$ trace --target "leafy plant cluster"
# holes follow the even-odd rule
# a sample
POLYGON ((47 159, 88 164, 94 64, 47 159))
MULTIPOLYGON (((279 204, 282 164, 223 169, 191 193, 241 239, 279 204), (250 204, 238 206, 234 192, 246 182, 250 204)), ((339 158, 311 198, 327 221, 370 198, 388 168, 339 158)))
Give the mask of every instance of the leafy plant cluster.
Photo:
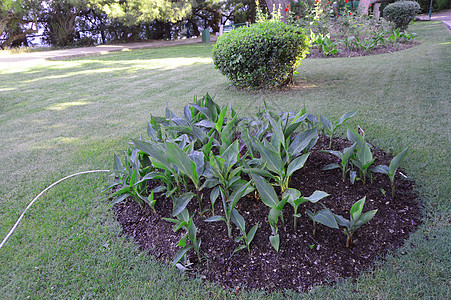
MULTIPOLYGON (((356 112, 345 113, 338 121, 331 121, 322 115, 319 120, 304 109, 298 112, 273 113, 266 107, 253 118, 241 118, 230 105, 219 106, 208 94, 183 108, 183 116, 177 116, 167 106, 165 117, 151 116, 147 128, 147 137, 133 140, 123 159, 114 155, 114 183, 105 189, 114 188, 112 205, 131 197, 141 205, 149 205, 155 212, 157 202, 172 201, 172 217, 163 219, 174 224, 173 231, 185 231, 177 245, 181 247, 172 264, 182 267, 186 264, 186 253, 193 249, 202 261, 201 241, 193 218, 197 213, 207 222, 224 222, 229 237, 234 238, 238 244, 234 252, 246 249, 250 252, 252 243, 260 224, 247 224, 238 208, 239 201, 245 197, 252 197, 268 206, 268 222, 271 228, 270 243, 277 252, 280 246, 280 230, 285 230, 284 208, 288 204, 293 207, 293 222, 296 229, 297 219, 307 215, 313 222, 315 229, 317 223, 337 229, 341 226, 348 237, 347 248, 351 245, 353 233, 375 216, 376 209, 362 214, 365 197, 359 200, 351 207, 349 220, 334 213, 320 201, 330 195, 318 189, 309 196, 303 195, 301 190, 291 187, 290 180, 294 173, 305 167, 311 151, 322 134, 329 137, 329 147, 333 142, 333 138, 338 128, 347 120, 353 117, 356 112), (215 204, 219 201, 223 207, 221 212, 215 211, 215 204), (238 236, 233 236, 233 225, 241 232, 238 236), (316 208, 312 211, 308 209, 307 203, 316 208), (196 201, 197 205, 189 205, 191 201, 196 201)), ((390 166, 379 166, 371 168, 374 161, 370 146, 365 140, 364 136, 348 128, 348 139, 354 144, 343 152, 324 150, 340 159, 340 163, 325 166, 325 170, 341 168, 344 180, 350 175, 351 183, 361 179, 364 184, 374 171, 387 174, 393 183, 397 167, 407 153, 407 149, 394 158, 390 166)))
POLYGON ((325 56, 332 56, 338 54, 344 50, 359 51, 364 51, 368 53, 378 47, 398 47, 402 43, 410 43, 417 35, 413 33, 407 33, 404 28, 390 28, 389 24, 383 20, 378 21, 368 16, 364 16, 356 14, 346 6, 344 2, 334 7, 331 1, 317 1, 311 12, 301 18, 293 11, 289 18, 291 24, 304 28, 310 32, 310 43, 311 47, 316 48, 325 56))
POLYGON ((403 31, 406 30, 409 24, 415 17, 420 11, 420 6, 418 2, 412 1, 397 1, 386 6, 383 11, 384 18, 389 21, 394 29, 399 29, 403 31))
POLYGON ((308 45, 308 38, 302 28, 286 24, 276 20, 268 20, 256 23, 248 27, 242 27, 221 36, 216 43, 213 50, 213 60, 216 67, 224 75, 236 86, 244 88, 264 88, 282 86, 286 85, 292 82, 294 73, 300 62, 307 55, 308 45))

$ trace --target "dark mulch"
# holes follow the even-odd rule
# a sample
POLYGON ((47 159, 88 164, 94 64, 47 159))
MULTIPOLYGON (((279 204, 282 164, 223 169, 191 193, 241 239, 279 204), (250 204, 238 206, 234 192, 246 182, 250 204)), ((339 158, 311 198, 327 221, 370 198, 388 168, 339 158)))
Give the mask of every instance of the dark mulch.
POLYGON ((374 48, 370 51, 361 50, 355 51, 357 50, 351 50, 343 48, 340 48, 338 52, 334 55, 326 56, 320 50, 316 48, 311 48, 309 53, 306 58, 318 58, 349 57, 355 57, 362 56, 375 55, 394 52, 404 50, 410 48, 419 44, 418 42, 410 42, 408 43, 401 43, 396 46, 379 46, 374 48))
MULTIPOLYGON (((340 230, 331 229, 319 224, 315 237, 312 233, 312 223, 305 213, 305 208, 313 208, 308 204, 298 210, 305 216, 298 219, 298 229, 294 230, 291 205, 287 204, 284 210, 286 230, 280 225, 281 246, 278 253, 270 245, 269 238, 271 231, 268 221, 269 208, 261 202, 250 196, 241 199, 237 208, 245 219, 247 231, 255 224, 261 224, 251 245, 251 254, 244 250, 230 256, 238 245, 233 238, 228 238, 225 222, 207 223, 197 213, 194 219, 202 242, 201 249, 205 258, 200 263, 193 250, 188 251, 189 260, 193 263, 191 273, 228 288, 255 289, 270 291, 289 289, 296 291, 305 291, 315 285, 332 284, 341 278, 356 277, 363 271, 371 268, 375 259, 383 257, 387 252, 399 248, 420 223, 420 210, 415 191, 415 184, 398 173, 396 177, 396 198, 391 200, 388 175, 375 174, 373 181, 363 185, 361 181, 351 185, 349 181, 342 183, 340 170, 321 171, 322 167, 332 162, 337 162, 335 157, 317 151, 324 148, 324 143, 320 140, 306 163, 305 170, 300 170, 293 175, 290 186, 298 189, 307 197, 316 190, 323 190, 331 195, 322 202, 334 212, 349 219, 349 211, 353 203, 366 196, 364 211, 378 209, 376 216, 356 232, 351 249, 346 248, 346 235, 340 230)), ((172 231, 173 224, 163 220, 162 217, 171 217, 171 201, 159 202, 156 215, 149 207, 141 207, 131 200, 113 206, 125 234, 132 236, 140 248, 148 250, 159 259, 170 262, 178 251, 177 243, 183 233, 183 229, 176 233, 172 231)), ((391 157, 379 149, 373 149, 376 158, 375 165, 384 164, 388 165, 391 157)), ((347 141, 336 138, 333 148, 340 150, 349 145, 347 141)), ((215 205, 216 214, 223 214, 219 199, 215 205)), ((196 210, 197 202, 193 200, 189 207, 191 212, 196 210)), ((232 237, 237 237, 240 233, 234 228, 232 237)), ((209 199, 208 191, 204 191, 204 199, 209 199)), ((209 200, 204 200, 205 206, 209 208, 209 200)))

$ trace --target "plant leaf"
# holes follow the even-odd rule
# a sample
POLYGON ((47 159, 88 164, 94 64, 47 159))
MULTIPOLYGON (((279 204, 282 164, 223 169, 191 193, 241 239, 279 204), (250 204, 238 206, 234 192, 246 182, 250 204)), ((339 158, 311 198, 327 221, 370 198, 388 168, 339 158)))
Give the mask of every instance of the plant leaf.
POLYGON ((339 151, 331 150, 320 150, 319 152, 331 154, 337 157, 341 160, 343 157, 343 153, 339 151))
POLYGON ((273 129, 273 138, 276 138, 277 140, 276 145, 280 143, 285 149, 285 138, 282 127, 280 121, 277 121, 270 116, 270 114, 267 114, 267 118, 268 118, 271 125, 273 129))
POLYGON ((180 250, 176 255, 172 263, 172 267, 174 267, 185 255, 189 250, 193 248, 191 245, 188 246, 180 250))
POLYGON ((335 215, 328 209, 323 209, 315 214, 311 217, 313 221, 320 223, 328 227, 337 229, 339 228, 337 222, 335 215))
POLYGON ((340 168, 340 165, 339 165, 335 163, 330 163, 332 164, 329 164, 323 167, 321 170, 325 171, 326 170, 330 170, 338 168, 340 168))
POLYGON ((286 176, 287 178, 293 174, 296 171, 302 168, 304 165, 306 161, 309 156, 309 153, 307 153, 293 160, 289 165, 287 169, 287 173, 286 176))
POLYGON ((332 124, 330 120, 329 120, 325 117, 322 115, 320 115, 320 120, 326 132, 327 131, 331 135, 334 129, 332 124))
POLYGON ((392 159, 389 166, 389 171, 390 177, 394 177, 394 176, 399 165, 407 154, 408 150, 408 147, 392 159))
POLYGON ((215 128, 215 123, 209 120, 203 120, 201 121, 200 121, 193 125, 195 125, 196 126, 208 128, 215 128))
POLYGON ((349 227, 350 223, 350 221, 339 215, 335 214, 334 215, 334 216, 336 220, 338 225, 341 226, 345 227, 349 227))
POLYGON ((204 220, 206 222, 215 222, 222 221, 226 222, 226 219, 224 217, 220 216, 214 216, 210 217, 204 220))
POLYGON ((261 143, 260 142, 256 144, 261 155, 261 158, 264 163, 266 163, 266 167, 271 171, 275 173, 280 174, 283 167, 282 158, 281 160, 280 154, 273 151, 266 147, 261 143))
POLYGON ((193 182, 197 188, 199 182, 199 178, 197 172, 196 164, 190 159, 187 153, 186 153, 175 144, 170 142, 165 142, 166 149, 166 153, 167 151, 169 161, 176 165, 182 173, 186 174, 193 182))
POLYGON ((380 173, 384 174, 389 175, 389 167, 385 165, 379 165, 374 167, 370 170, 373 172, 380 173))
POLYGON ((351 222, 353 222, 357 220, 360 216, 362 212, 364 204, 365 204, 366 196, 356 202, 355 202, 351 208, 350 212, 351 222))
POLYGON ((317 137, 317 129, 313 128, 296 135, 296 136, 289 146, 288 148, 288 152, 290 155, 290 157, 295 157, 299 156, 302 152, 310 143, 313 139, 317 137))
POLYGON ((340 125, 347 120, 355 116, 356 112, 357 111, 350 111, 352 112, 348 112, 342 115, 338 121, 337 120, 336 126, 339 126, 340 125))
POLYGON ((248 182, 242 186, 237 190, 232 193, 229 198, 230 204, 229 210, 234 208, 239 200, 246 195, 252 191, 253 191, 254 188, 250 187, 250 182, 248 182))
POLYGON ((278 252, 279 250, 280 239, 279 238, 279 234, 275 235, 273 235, 269 237, 270 242, 274 249, 278 252))
POLYGON ((246 232, 245 231, 245 221, 243 217, 241 216, 237 210, 233 208, 232 210, 231 217, 232 222, 236 225, 243 234, 243 236, 246 232))
POLYGON ((311 196, 307 197, 305 197, 309 202, 314 203, 315 203, 324 198, 328 196, 329 196, 329 194, 323 191, 316 190, 311 196))
POLYGON ((259 223, 255 224, 257 225, 254 225, 248 233, 247 235, 246 242, 249 245, 251 243, 254 238, 256 232, 259 226, 259 223))
POLYGON ((294 208, 295 204, 295 201, 301 197, 301 193, 299 190, 291 188, 288 188, 284 193, 282 197, 283 198, 289 197, 288 198, 287 202, 291 204, 294 208))
POLYGON ((237 252, 246 248, 246 245, 242 244, 244 245, 241 245, 235 249, 234 248, 233 254, 237 252))
POLYGON ((170 162, 168 160, 166 154, 165 156, 166 151, 164 147, 162 145, 154 143, 150 143, 138 140, 132 140, 136 148, 146 153, 150 156, 155 159, 163 165, 168 170, 170 170, 171 166, 170 162))
POLYGON ((238 140, 235 140, 223 153, 221 156, 225 161, 225 166, 227 167, 227 171, 229 171, 231 167, 237 163, 239 154, 239 144, 238 140))
POLYGON ((173 216, 177 216, 180 213, 185 209, 187 205, 195 195, 195 194, 191 192, 188 192, 183 194, 174 200, 173 212, 173 216))
POLYGON ((374 217, 378 210, 376 209, 377 210, 372 210, 365 213, 360 216, 358 220, 354 223, 354 230, 358 228, 368 222, 374 217))
POLYGON ((278 203, 279 201, 274 189, 269 183, 260 176, 255 174, 251 172, 251 176, 254 182, 262 200, 264 204, 270 207, 275 207, 278 203))

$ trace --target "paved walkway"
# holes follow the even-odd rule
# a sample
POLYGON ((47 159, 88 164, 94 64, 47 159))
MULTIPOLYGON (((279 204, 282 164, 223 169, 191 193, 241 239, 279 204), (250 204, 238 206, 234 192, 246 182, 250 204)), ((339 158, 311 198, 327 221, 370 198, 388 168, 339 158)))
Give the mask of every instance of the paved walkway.
POLYGON ((421 21, 442 21, 445 26, 447 26, 451 31, 451 9, 443 11, 436 13, 432 13, 431 19, 429 19, 429 15, 427 14, 425 14, 417 16, 417 19, 421 21))
MULTIPOLYGON (((163 41, 164 40, 140 42, 123 44, 112 44, 89 47, 66 49, 62 50, 42 51, 17 54, 0 53, 0 69, 21 65, 27 66, 45 61, 46 60, 60 60, 85 56, 104 55, 112 52, 127 51, 134 49, 140 49, 171 46, 175 45, 190 44, 202 43, 202 37, 197 38, 163 41)), ((216 40, 216 36, 211 35, 212 42, 216 40)))

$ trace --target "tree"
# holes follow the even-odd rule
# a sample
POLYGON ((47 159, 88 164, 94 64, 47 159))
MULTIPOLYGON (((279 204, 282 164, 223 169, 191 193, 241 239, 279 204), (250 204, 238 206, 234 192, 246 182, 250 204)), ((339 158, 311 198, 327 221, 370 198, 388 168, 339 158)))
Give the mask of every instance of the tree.
POLYGON ((134 25, 151 22, 152 21, 162 21, 173 22, 181 20, 190 14, 195 0, 189 0, 180 1, 174 0, 89 0, 89 4, 98 8, 102 11, 107 14, 109 18, 115 19, 121 23, 128 25, 134 25))
POLYGON ((26 43, 27 36, 38 32, 38 20, 37 13, 41 7, 40 5, 40 1, 24 0, 3 0, 0 4, 0 34, 3 38, 3 41, 0 45, 1 49, 7 49, 19 41, 22 43, 26 43))
POLYGON ((77 22, 77 18, 84 14, 88 14, 89 10, 87 6, 87 1, 83 0, 47 0, 45 3, 45 8, 41 13, 40 20, 44 25, 44 34, 48 43, 54 46, 67 46, 73 44, 75 40, 80 38, 79 32, 76 31, 77 22))

